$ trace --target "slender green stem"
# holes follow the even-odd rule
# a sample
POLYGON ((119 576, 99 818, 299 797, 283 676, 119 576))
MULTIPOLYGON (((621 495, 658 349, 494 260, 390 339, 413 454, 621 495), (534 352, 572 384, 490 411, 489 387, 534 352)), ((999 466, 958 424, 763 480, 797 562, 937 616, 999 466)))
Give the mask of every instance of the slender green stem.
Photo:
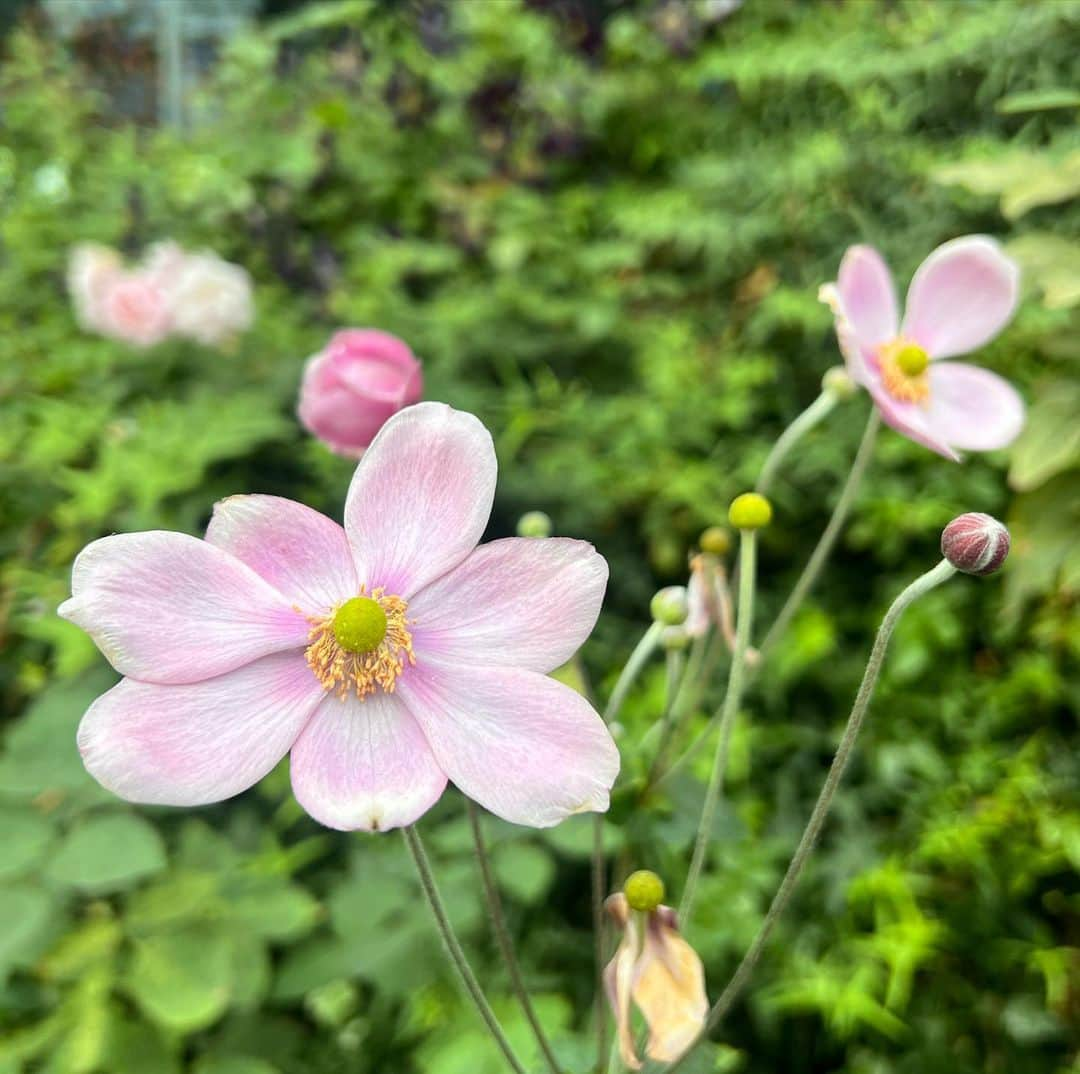
POLYGON ((662 637, 663 625, 657 622, 653 622, 636 645, 618 678, 603 714, 604 721, 609 724, 616 719, 628 693, 662 637))
POLYGON ((516 1074, 526 1074, 526 1070, 515 1054, 485 996, 461 946, 446 911, 420 837, 415 827, 410 825, 403 828, 404 838, 415 863, 422 888, 431 908, 437 927, 449 956, 478 1012, 509 1065, 516 1074))
POLYGON ((710 845, 714 816, 722 789, 732 728, 741 700, 744 678, 746 653, 752 631, 756 565, 756 531, 744 529, 741 533, 739 596, 736 614, 736 636, 720 723, 720 735, 700 820, 695 845, 679 910, 680 919, 685 923, 690 919, 698 883, 710 845))
POLYGON ((604 901, 606 884, 603 822, 603 814, 596 812, 593 816, 593 846, 591 866, 591 902, 594 943, 594 999, 597 1053, 596 1070, 602 1072, 607 1046, 607 1010, 603 979, 605 951, 604 937, 605 933, 604 901))
MULTIPOLYGON (((687 662, 683 652, 676 650, 669 650, 666 655, 666 683, 664 707, 660 721, 655 727, 657 744, 645 781, 646 788, 651 784, 655 772, 667 752, 675 729, 676 719, 676 705, 680 692, 680 685, 684 677, 683 670, 687 662)), ((642 738, 643 745, 647 739, 642 738)))
POLYGON ((761 469, 755 490, 763 495, 767 492, 782 462, 795 444, 833 409, 837 401, 835 393, 823 390, 819 396, 787 426, 773 446, 761 469))
POLYGON ((872 454, 880 423, 879 414, 875 406, 871 412, 853 464, 825 530, 777 618, 768 631, 760 648, 763 657, 783 634, 813 587, 841 532, 872 454))
MULTIPOLYGON (((957 569, 943 559, 937 566, 914 581, 897 597, 886 613, 877 634, 846 726, 819 796, 783 879, 752 943, 730 981, 709 1013, 705 1027, 691 1048, 699 1042, 722 1021, 749 980, 772 930, 785 909, 815 845, 851 756, 879 676, 890 640, 897 623, 906 609, 917 599, 955 574, 957 569)), ((681 1058, 665 1068, 665 1074, 671 1074, 683 1063, 690 1049, 681 1058)))
POLYGON ((501 897, 492 870, 483 834, 479 809, 471 799, 466 799, 469 819, 487 907, 492 928, 510 978, 512 987, 547 1064, 553 1074, 561 1074, 560 1068, 539 1020, 529 995, 515 951, 513 941, 506 923, 501 897))
MULTIPOLYGON (((593 848, 591 864, 591 894, 595 957, 595 1019, 597 1039, 597 1070, 603 1069, 606 1053, 606 1009, 603 986, 604 934, 604 903, 606 884, 606 874, 603 840, 603 814, 596 813, 593 820, 593 848)), ((662 638, 663 624, 654 621, 645 632, 633 650, 618 678, 603 713, 603 720, 609 725, 616 719, 631 688, 662 638)))

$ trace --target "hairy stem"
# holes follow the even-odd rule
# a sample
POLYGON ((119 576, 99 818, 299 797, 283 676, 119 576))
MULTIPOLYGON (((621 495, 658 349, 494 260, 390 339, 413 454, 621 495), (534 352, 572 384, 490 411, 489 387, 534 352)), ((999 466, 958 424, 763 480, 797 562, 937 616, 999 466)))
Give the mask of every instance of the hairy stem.
POLYGON ((469 819, 489 917, 494 934, 509 975, 513 991, 531 1028, 538 1045, 552 1074, 561 1074, 560 1068, 530 998, 514 948, 513 940, 507 926, 501 898, 493 873, 482 830, 482 821, 479 809, 471 799, 466 799, 469 819))
POLYGON ((857 695, 835 755, 816 803, 783 879, 751 945, 719 998, 710 1011, 703 1031, 683 1056, 665 1068, 665 1074, 672 1074, 684 1061, 692 1048, 702 1041, 725 1017, 745 987, 760 957, 765 944, 788 903, 815 845, 851 756, 879 676, 890 640, 897 623, 906 609, 917 599, 955 574, 957 569, 943 559, 937 566, 914 581, 897 597, 886 613, 877 633, 857 695))
POLYGON ((875 406, 871 412, 853 464, 835 507, 824 531, 786 602, 765 637, 760 649, 762 657, 773 647, 786 630, 792 619, 815 584, 842 530, 871 457, 880 425, 879 414, 875 406))
POLYGON ((761 469, 755 489, 758 493, 766 494, 781 464, 795 444, 833 409, 837 401, 837 397, 833 392, 822 391, 820 395, 786 427, 771 449, 761 469))
POLYGON ((515 1054, 485 996, 463 950, 447 914, 419 834, 413 825, 403 827, 404 838, 415 863, 422 888, 431 908, 439 932, 447 952, 479 1014, 510 1067, 517 1074, 526 1074, 526 1070, 515 1054))
POLYGON ((679 910, 680 919, 686 924, 692 911, 698 883, 711 842, 712 826, 723 784, 733 723, 741 700, 748 645, 752 630, 756 564, 756 531, 744 529, 741 533, 739 595, 736 616, 736 639, 720 721, 720 735, 700 820, 694 849, 679 910))

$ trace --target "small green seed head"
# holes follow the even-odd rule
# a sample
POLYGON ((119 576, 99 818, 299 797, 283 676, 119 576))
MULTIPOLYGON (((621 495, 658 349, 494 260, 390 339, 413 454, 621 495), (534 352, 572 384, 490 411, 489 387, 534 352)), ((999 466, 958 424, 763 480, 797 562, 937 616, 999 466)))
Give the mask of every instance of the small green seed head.
POLYGON ((756 530, 768 525, 772 517, 772 510, 770 502, 760 494, 752 492, 742 494, 734 499, 730 505, 728 517, 732 526, 741 530, 756 530))
POLYGON ((519 537, 542 538, 551 536, 553 526, 551 518, 543 511, 533 510, 522 515, 517 524, 517 533, 519 537))
POLYGON ((923 348, 913 343, 907 343, 899 350, 895 357, 896 364, 907 377, 916 377, 925 372, 929 364, 929 356, 923 348))
POLYGON ((857 385, 845 368, 841 366, 834 366, 827 370, 822 379, 822 389, 842 401, 852 398, 857 390, 857 385))
POLYGON ((731 549, 731 538, 727 529, 720 526, 710 526, 700 535, 699 544, 702 552, 718 557, 724 557, 731 549))
POLYGON ((341 648, 351 653, 365 653, 374 651, 382 642, 387 632, 387 620, 385 612, 378 602, 372 598, 360 596, 352 598, 341 605, 334 614, 332 628, 336 641, 341 648))
POLYGON ((686 588, 682 586, 669 586, 658 591, 651 600, 650 611, 653 620, 666 626, 678 626, 685 622, 689 612, 688 597, 686 588))
POLYGON ((663 901, 665 894, 665 887, 663 882, 657 874, 649 870, 638 870, 631 874, 627 879, 624 886, 624 892, 628 904, 632 910, 644 912, 654 911, 663 901))

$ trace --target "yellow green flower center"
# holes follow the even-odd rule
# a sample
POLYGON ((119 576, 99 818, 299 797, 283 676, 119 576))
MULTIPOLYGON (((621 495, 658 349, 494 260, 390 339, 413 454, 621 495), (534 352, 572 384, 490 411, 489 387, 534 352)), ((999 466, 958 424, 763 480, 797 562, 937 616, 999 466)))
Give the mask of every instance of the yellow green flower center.
POLYGON ((364 592, 337 605, 327 615, 309 619, 312 624, 305 656, 308 665, 326 691, 335 691, 343 699, 352 691, 360 700, 380 689, 391 694, 405 665, 415 663, 406 602, 398 596, 386 595, 381 587, 368 594, 364 592))
POLYGON ((899 337, 882 346, 878 354, 882 381, 887 391, 895 398, 903 402, 922 402, 929 396, 930 390, 927 372, 930 360, 926 350, 910 340, 899 337))
POLYGON ((359 596, 348 600, 333 613, 332 628, 335 639, 341 648, 351 653, 368 653, 378 648, 387 633, 387 616, 381 605, 370 597, 359 596))

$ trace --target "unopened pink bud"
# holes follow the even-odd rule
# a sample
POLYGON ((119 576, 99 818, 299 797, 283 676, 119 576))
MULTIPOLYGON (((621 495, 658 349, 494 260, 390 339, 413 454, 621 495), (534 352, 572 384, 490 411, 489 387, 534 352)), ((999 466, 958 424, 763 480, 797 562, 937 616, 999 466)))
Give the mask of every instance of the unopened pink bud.
POLYGON ((396 337, 379 331, 354 329, 337 332, 324 350, 309 360, 304 373, 298 410, 301 422, 335 452, 348 456, 359 456, 389 418, 399 410, 418 401, 422 392, 422 377, 420 365, 407 345, 396 337))
POLYGON ((1004 524, 989 515, 981 513, 966 513, 956 518, 945 527, 941 539, 941 550, 943 555, 954 567, 963 572, 976 575, 989 575, 1001 568, 1008 554, 1010 546, 1010 535, 1004 524))

